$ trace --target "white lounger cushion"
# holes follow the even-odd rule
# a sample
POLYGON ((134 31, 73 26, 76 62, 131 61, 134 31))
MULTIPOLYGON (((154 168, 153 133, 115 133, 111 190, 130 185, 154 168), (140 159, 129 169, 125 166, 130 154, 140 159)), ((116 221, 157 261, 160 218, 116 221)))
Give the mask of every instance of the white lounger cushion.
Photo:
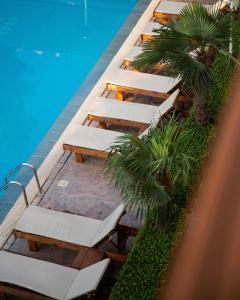
POLYGON ((158 22, 151 21, 147 23, 142 33, 142 34, 147 35, 155 35, 158 33, 152 31, 160 28, 163 26, 158 22))
POLYGON ((121 120, 125 120, 147 124, 151 124, 153 122, 158 124, 159 119, 169 111, 174 105, 174 103, 179 93, 179 90, 176 90, 173 94, 168 97, 161 105, 157 106, 136 103, 130 102, 122 102, 114 100, 101 97, 97 97, 91 106, 89 110, 88 114, 94 116, 110 118, 121 120))
POLYGON ((130 102, 113 100, 111 99, 107 99, 103 97, 97 97, 89 109, 88 114, 91 115, 101 117, 105 117, 124 120, 129 120, 134 122, 138 122, 146 124, 150 124, 158 108, 158 106, 149 105, 130 102))
POLYGON ((70 300, 96 290, 97 287, 109 264, 110 260, 106 259, 82 270, 78 270, 48 262, 3 251, 0 251, 0 282, 2 282, 16 285, 55 299, 62 300, 70 300))
POLYGON ((176 15, 180 14, 181 10, 189 3, 180 2, 170 1, 161 1, 155 10, 155 12, 166 14, 176 14, 176 15))
POLYGON ((164 76, 156 75, 145 73, 131 71, 129 70, 117 69, 113 76, 107 81, 107 83, 119 86, 124 87, 139 89, 148 91, 152 91, 158 93, 167 93, 172 89, 180 82, 180 78, 173 78, 164 76))
MULTIPOLYGON (((183 8, 190 3, 181 2, 169 1, 161 1, 155 10, 155 12, 159 13, 168 14, 176 14, 176 15, 180 14, 183 8)), ((224 0, 226 1, 217 1, 215 4, 211 5, 206 4, 204 5, 207 9, 212 10, 216 9, 217 8, 221 8, 225 6, 228 1, 224 0)))
POLYGON ((134 60, 137 56, 141 54, 143 51, 142 47, 134 46, 133 46, 127 55, 126 54, 125 60, 130 62, 134 60))
POLYGON ((117 138, 123 135, 123 133, 116 131, 114 131, 103 129, 98 128, 79 125, 77 125, 74 129, 72 133, 68 137, 67 136, 63 142, 63 144, 65 144, 75 146, 83 148, 96 150, 100 151, 104 151, 108 152, 109 151, 109 147, 115 142, 117 138))
POLYGON ((72 214, 47 209, 37 206, 30 206, 26 209, 15 227, 16 230, 27 233, 46 237, 66 242, 89 247, 93 247, 105 237, 114 230, 122 215, 125 209, 123 204, 121 204, 103 221, 72 214))

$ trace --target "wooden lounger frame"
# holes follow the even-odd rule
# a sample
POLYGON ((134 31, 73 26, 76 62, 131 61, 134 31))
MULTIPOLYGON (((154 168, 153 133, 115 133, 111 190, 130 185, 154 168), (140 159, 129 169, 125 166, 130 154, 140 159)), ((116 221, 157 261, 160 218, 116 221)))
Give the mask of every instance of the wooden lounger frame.
POLYGON ((130 60, 125 58, 123 62, 120 67, 124 69, 128 69, 126 68, 131 67, 132 72, 133 71, 140 72, 141 70, 141 68, 131 66, 132 60, 130 60))
MULTIPOLYGON (((116 92, 116 96, 118 100, 123 101, 125 100, 124 96, 124 92, 136 94, 140 94, 146 96, 154 97, 163 99, 167 99, 171 94, 171 90, 169 93, 163 93, 141 89, 130 87, 122 86, 110 83, 107 83, 106 86, 106 90, 111 90, 116 92)), ((188 98, 190 97, 182 96, 181 95, 177 97, 177 101, 180 102, 186 102, 190 99, 188 98)))
POLYGON ((76 146, 65 144, 63 144, 63 148, 65 151, 69 151, 75 153, 75 158, 76 162, 81 163, 85 162, 84 161, 83 155, 87 155, 102 158, 107 158, 109 154, 109 152, 105 151, 95 150, 87 148, 76 146))
MULTIPOLYGON (((90 123, 93 121, 99 122, 99 127, 105 129, 107 124, 126 126, 139 128, 139 134, 145 130, 150 124, 139 122, 128 120, 124 120, 115 118, 111 118, 102 116, 97 116, 90 113, 89 112, 87 118, 90 122, 90 123)), ((166 118, 169 113, 173 110, 175 109, 173 105, 163 116, 162 114, 161 119, 164 118, 166 118)))
POLYGON ((158 12, 155 11, 153 15, 153 17, 157 18, 162 24, 168 24, 171 19, 179 19, 180 15, 179 17, 179 14, 170 14, 158 12))
POLYGON ((7 300, 6 296, 4 295, 11 295, 19 297, 26 299, 35 300, 51 300, 53 299, 46 296, 40 294, 24 288, 13 285, 7 284, 0 282, 0 300, 7 300))
POLYGON ((119 250, 124 249, 126 241, 129 235, 135 236, 139 233, 137 228, 130 227, 123 225, 117 225, 116 229, 114 230, 107 236, 92 248, 80 245, 59 240, 51 238, 15 230, 14 233, 17 238, 27 239, 30 251, 37 252, 37 243, 53 245, 63 248, 72 250, 77 251, 82 251, 85 249, 93 249, 116 261, 121 262, 126 262, 126 256, 118 253, 102 250, 97 248, 106 241, 110 242, 112 244, 119 250), (117 231, 117 246, 111 239, 111 235, 117 231))
POLYGON ((128 120, 124 120, 115 118, 106 117, 102 116, 98 116, 90 114, 89 113, 87 118, 90 122, 91 123, 93 121, 99 122, 99 127, 105 130, 107 122, 109 124, 114 124, 124 126, 135 127, 140 129, 140 133, 146 129, 146 128, 150 125, 145 123, 128 120))
POLYGON ((142 33, 141 36, 141 40, 142 42, 147 41, 153 39, 155 35, 151 34, 146 34, 142 33))

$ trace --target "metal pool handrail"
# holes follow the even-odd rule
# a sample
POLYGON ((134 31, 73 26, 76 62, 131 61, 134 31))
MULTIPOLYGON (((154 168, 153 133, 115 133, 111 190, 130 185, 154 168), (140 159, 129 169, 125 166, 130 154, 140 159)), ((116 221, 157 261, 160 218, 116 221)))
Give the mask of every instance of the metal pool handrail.
POLYGON ((25 202, 25 203, 28 208, 29 204, 27 198, 27 197, 26 191, 24 185, 16 181, 12 181, 8 182, 1 187, 0 188, 0 192, 7 188, 10 185, 16 185, 21 188, 25 202))
POLYGON ((31 169, 33 171, 34 175, 37 185, 40 195, 42 191, 42 188, 41 188, 37 172, 36 168, 32 165, 28 163, 23 163, 21 164, 20 164, 6 175, 4 178, 5 185, 9 182, 8 180, 11 175, 12 175, 21 168, 23 167, 27 167, 31 169))

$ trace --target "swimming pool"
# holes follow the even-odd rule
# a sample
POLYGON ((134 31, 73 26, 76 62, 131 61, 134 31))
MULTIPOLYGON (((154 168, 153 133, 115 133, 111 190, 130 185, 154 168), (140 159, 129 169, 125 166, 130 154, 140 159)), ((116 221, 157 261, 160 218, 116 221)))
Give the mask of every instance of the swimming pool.
POLYGON ((0 109, 1 113, 0 122, 0 137, 1 141, 0 154, 0 182, 7 172, 18 164, 27 160, 72 96, 77 90, 90 70, 111 40, 138 0, 13 0, 0 0, 0 109))

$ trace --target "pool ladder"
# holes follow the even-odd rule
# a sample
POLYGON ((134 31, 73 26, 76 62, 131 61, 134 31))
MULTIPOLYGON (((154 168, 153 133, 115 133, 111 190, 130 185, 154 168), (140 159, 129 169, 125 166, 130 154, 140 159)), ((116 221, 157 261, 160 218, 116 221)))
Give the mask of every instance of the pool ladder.
POLYGON ((35 178, 38 189, 39 194, 43 193, 42 192, 42 188, 41 188, 39 179, 36 168, 32 165, 28 163, 24 163, 20 164, 8 173, 4 178, 4 185, 0 187, 0 192, 8 188, 9 185, 13 185, 19 187, 22 191, 25 203, 28 208, 29 204, 25 187, 23 184, 17 181, 11 180, 13 181, 9 181, 9 177, 10 177, 20 169, 23 167, 26 167, 32 170, 35 178))

